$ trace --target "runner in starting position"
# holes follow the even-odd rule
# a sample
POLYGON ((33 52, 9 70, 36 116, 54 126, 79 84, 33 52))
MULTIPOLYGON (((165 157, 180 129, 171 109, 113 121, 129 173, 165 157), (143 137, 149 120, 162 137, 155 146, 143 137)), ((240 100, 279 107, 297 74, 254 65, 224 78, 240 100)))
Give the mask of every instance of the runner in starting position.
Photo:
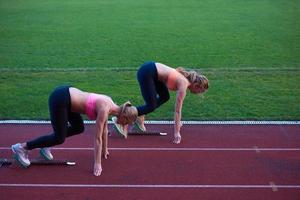
POLYGON ((117 117, 117 123, 124 125, 133 123, 137 117, 137 112, 136 107, 132 106, 128 101, 121 106, 116 105, 111 98, 105 95, 85 92, 73 87, 67 86, 62 86, 55 89, 49 97, 49 106, 51 123, 53 128, 53 134, 43 136, 27 142, 14 144, 11 148, 14 154, 14 157, 22 166, 27 167, 31 164, 28 158, 28 151, 36 148, 40 148, 40 154, 47 160, 52 160, 53 158, 49 147, 63 143, 67 137, 82 133, 84 130, 84 126, 82 118, 80 114, 85 114, 92 120, 96 120, 96 133, 94 139, 94 167, 93 172, 95 176, 100 176, 102 171, 101 160, 102 155, 106 160, 109 154, 107 146, 108 135, 107 122, 109 115, 113 115, 117 117))
MULTIPOLYGON (((194 94, 198 94, 203 93, 208 90, 208 80, 205 76, 200 74, 195 71, 188 71, 181 67, 175 69, 161 63, 153 62, 145 62, 140 68, 137 73, 137 77, 142 95, 146 104, 137 107, 138 115, 139 116, 135 122, 135 126, 139 131, 143 132, 147 131, 144 125, 144 115, 154 111, 157 108, 169 100, 170 96, 169 93, 169 89, 177 92, 174 115, 174 138, 173 143, 179 144, 181 141, 180 129, 182 125, 181 122, 181 115, 184 98, 185 98, 187 89, 188 89, 194 94)), ((113 118, 114 126, 116 130, 120 133, 125 134, 127 133, 127 126, 123 126, 117 123, 116 118, 113 118)))

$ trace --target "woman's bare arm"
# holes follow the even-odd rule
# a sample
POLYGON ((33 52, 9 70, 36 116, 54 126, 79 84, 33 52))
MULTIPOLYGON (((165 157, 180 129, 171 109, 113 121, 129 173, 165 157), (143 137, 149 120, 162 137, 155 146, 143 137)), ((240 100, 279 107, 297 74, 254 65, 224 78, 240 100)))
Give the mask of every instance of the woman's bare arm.
POLYGON ((108 130, 107 125, 107 121, 106 119, 103 129, 103 147, 102 152, 103 150, 103 156, 106 160, 107 159, 109 155, 108 146, 108 130))
POLYGON ((180 129, 182 125, 181 122, 182 108, 184 99, 186 95, 186 87, 179 87, 177 91, 175 106, 174 119, 174 140, 173 142, 177 144, 179 144, 181 140, 180 129))
POLYGON ((104 133, 103 132, 108 115, 108 113, 106 110, 100 109, 102 110, 98 110, 97 114, 96 125, 96 132, 94 140, 94 175, 96 176, 100 176, 102 171, 101 160, 102 152, 103 138, 102 138, 104 133))

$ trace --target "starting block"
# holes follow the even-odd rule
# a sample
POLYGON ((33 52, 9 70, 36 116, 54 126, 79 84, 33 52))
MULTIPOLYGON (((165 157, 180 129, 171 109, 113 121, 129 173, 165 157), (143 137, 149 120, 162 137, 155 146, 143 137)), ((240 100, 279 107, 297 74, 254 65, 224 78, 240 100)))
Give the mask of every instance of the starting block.
MULTIPOLYGON (((31 165, 61 165, 72 166, 76 165, 76 162, 72 161, 64 160, 53 160, 49 161, 40 159, 34 159, 30 160, 31 165)), ((18 161, 13 160, 15 159, 0 158, 0 168, 3 167, 7 167, 18 161)))
MULTIPOLYGON (((167 136, 167 133, 163 132, 153 131, 140 132, 134 131, 130 131, 129 130, 128 135, 141 136, 167 136)), ((112 132, 117 132, 115 131, 109 131, 108 135, 111 136, 112 134, 112 132)))
POLYGON ((164 132, 152 131, 140 132, 134 131, 130 131, 129 133, 128 131, 128 135, 144 135, 142 136, 146 135, 151 136, 155 135, 160 136, 165 136, 168 134, 164 132))
MULTIPOLYGON (((152 131, 151 130, 149 131, 142 132, 137 130, 133 125, 131 128, 129 128, 127 135, 144 136, 167 136, 167 133, 166 132, 152 131)), ((117 132, 117 133, 119 132, 115 129, 117 128, 113 126, 112 128, 113 129, 109 131, 108 135, 111 136, 112 134, 112 132, 117 132)))

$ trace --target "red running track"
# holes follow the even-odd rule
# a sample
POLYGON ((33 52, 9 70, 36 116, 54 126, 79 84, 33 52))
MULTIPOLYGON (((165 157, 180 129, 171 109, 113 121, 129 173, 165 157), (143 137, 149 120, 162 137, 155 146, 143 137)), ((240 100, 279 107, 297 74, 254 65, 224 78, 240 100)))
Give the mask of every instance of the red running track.
MULTIPOLYGON (((99 178, 92 175, 94 125, 87 125, 84 134, 68 138, 63 145, 56 146, 53 150, 55 158, 64 158, 77 161, 76 166, 69 167, 63 166, 32 166, 27 169, 20 168, 15 164, 7 168, 0 168, 0 199, 22 199, 26 197, 33 199, 131 199, 203 199, 258 200, 262 199, 279 200, 300 199, 300 125, 185 125, 182 130, 182 143, 178 145, 172 144, 172 125, 148 125, 148 129, 168 132, 168 136, 131 136, 127 139, 120 138, 114 134, 109 138, 110 158, 103 162, 103 173, 99 178)), ((50 125, 22 125, 2 124, 0 128, 0 157, 11 157, 10 145, 18 142, 22 142, 52 131, 50 125)), ((37 149, 30 153, 30 158, 38 157, 37 149)))

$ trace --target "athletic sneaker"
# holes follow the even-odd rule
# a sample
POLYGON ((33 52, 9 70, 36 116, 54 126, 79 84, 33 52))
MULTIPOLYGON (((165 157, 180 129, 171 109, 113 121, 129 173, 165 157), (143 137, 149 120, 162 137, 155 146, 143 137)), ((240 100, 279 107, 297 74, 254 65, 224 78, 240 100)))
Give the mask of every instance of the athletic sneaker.
POLYGON ((51 161, 49 160, 53 160, 53 155, 51 153, 50 148, 41 148, 39 152, 42 157, 46 160, 51 161))
POLYGON ((113 127, 119 135, 123 136, 123 137, 127 138, 128 134, 128 132, 123 129, 125 128, 121 125, 117 123, 117 117, 112 117, 113 127))
POLYGON ((30 162, 28 158, 28 151, 22 147, 20 143, 18 143, 16 144, 11 146, 11 148, 14 154, 14 158, 21 166, 26 168, 27 167, 30 165, 30 162))
POLYGON ((135 120, 134 125, 135 129, 136 129, 141 132, 146 132, 146 127, 144 125, 144 117, 143 116, 139 116, 138 118, 137 116, 136 122, 135 120))

